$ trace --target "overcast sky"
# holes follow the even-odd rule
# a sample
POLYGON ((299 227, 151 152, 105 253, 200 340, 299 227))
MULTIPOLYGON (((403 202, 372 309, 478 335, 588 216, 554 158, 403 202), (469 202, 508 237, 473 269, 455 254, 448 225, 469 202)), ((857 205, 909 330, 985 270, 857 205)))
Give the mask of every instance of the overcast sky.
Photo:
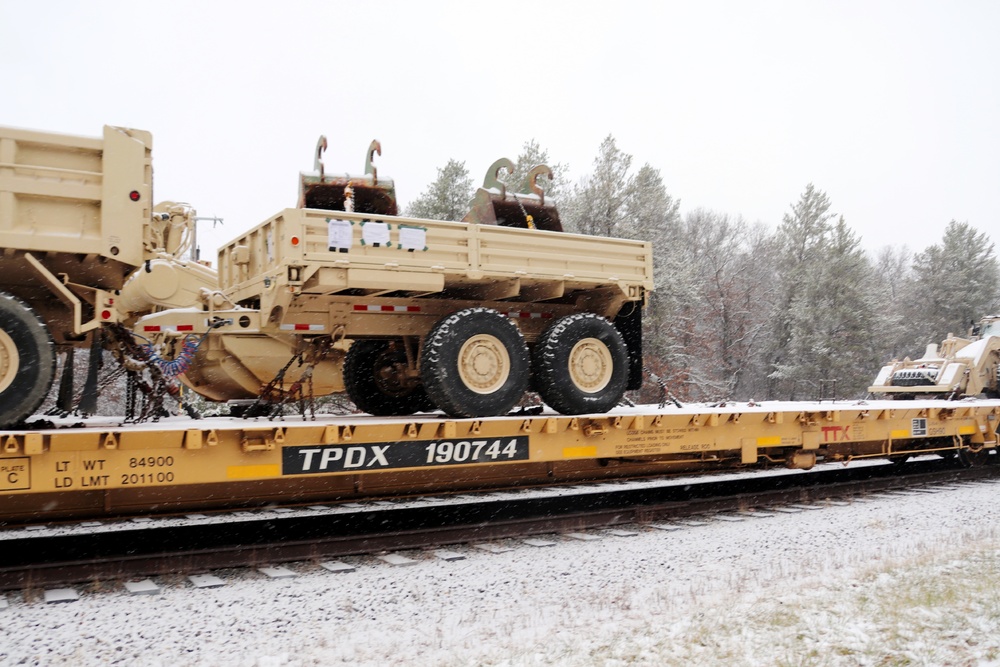
POLYGON ((204 253, 296 202, 298 171, 310 169, 318 135, 328 138, 327 170, 363 173, 365 151, 374 137, 383 144, 378 173, 393 178, 403 205, 419 195, 449 158, 464 160, 477 185, 495 158, 516 157, 525 141, 535 139, 570 170, 571 183, 588 173, 602 139, 611 132, 637 168, 647 162, 659 169, 670 194, 681 200, 681 212, 703 207, 776 226, 810 181, 829 195, 833 206, 872 250, 891 243, 919 250, 939 241, 949 220, 967 221, 997 240, 1000 217, 1000 1, 838 1, 542 2, 248 1, 90 2, 0 0, 0 125, 99 136, 104 123, 141 128, 154 134, 155 197, 193 203, 200 214, 224 217, 223 229, 200 229, 204 253))

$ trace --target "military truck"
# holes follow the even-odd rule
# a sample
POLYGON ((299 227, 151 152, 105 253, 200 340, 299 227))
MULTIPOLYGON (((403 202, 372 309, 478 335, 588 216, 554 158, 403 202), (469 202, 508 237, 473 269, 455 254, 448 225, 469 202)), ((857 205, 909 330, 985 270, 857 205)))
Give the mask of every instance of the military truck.
POLYGON ((0 127, 0 425, 15 424, 34 413, 53 385, 57 351, 88 345, 88 334, 107 325, 129 320, 128 308, 146 312, 150 307, 189 305, 200 287, 212 288, 216 281, 214 271, 179 258, 191 247, 195 212, 186 205, 166 202, 154 207, 152 194, 151 135, 143 130, 106 126, 100 139, 0 127), (127 305, 118 296, 131 276, 127 305), (134 272, 145 264, 146 271, 134 272))
POLYGON ((320 395, 344 390, 361 410, 377 415, 397 415, 439 409, 452 416, 475 417, 507 414, 531 385, 551 407, 566 414, 607 411, 619 402, 625 390, 641 385, 641 310, 652 281, 651 246, 646 242, 561 233, 554 202, 546 202, 537 180, 548 168, 532 169, 523 195, 498 186, 496 170, 511 163, 500 160, 491 167, 465 223, 398 217, 393 183, 380 178, 372 164, 373 142, 363 175, 327 175, 317 159, 318 170, 300 176, 300 207, 283 210, 221 248, 218 255, 220 293, 204 300, 200 308, 156 312, 137 321, 136 333, 153 338, 164 359, 183 354, 182 341, 204 337, 179 379, 195 391, 215 401, 258 399, 262 394, 299 395, 306 391, 320 395))
POLYGON ((869 392, 903 399, 917 397, 959 398, 983 394, 991 398, 1000 398, 1000 314, 983 318, 969 330, 967 339, 949 334, 940 345, 929 343, 922 357, 912 360, 908 358, 893 361, 881 369, 869 392))
MULTIPOLYGON (((12 425, 32 415, 52 387, 57 350, 86 346, 89 332, 107 331, 122 363, 134 369, 145 365, 166 381, 176 378, 212 401, 274 401, 346 391, 360 409, 380 416, 439 409, 451 415, 474 417, 506 414, 530 385, 555 409, 568 414, 605 411, 617 404, 626 389, 641 384, 641 309, 653 279, 649 243, 562 233, 556 209, 535 181, 547 168, 533 169, 524 195, 500 187, 495 176, 509 161, 494 164, 463 223, 398 217, 393 182, 379 177, 371 159, 382 148, 373 141, 362 176, 330 175, 322 168, 323 139, 318 143, 314 171, 301 175, 299 206, 282 211, 219 249, 219 273, 183 256, 193 243, 195 213, 189 206, 170 202, 152 206, 151 134, 138 130, 107 126, 99 139, 0 128, 0 425, 12 425)), ((71 357, 62 382, 73 382, 71 357)))

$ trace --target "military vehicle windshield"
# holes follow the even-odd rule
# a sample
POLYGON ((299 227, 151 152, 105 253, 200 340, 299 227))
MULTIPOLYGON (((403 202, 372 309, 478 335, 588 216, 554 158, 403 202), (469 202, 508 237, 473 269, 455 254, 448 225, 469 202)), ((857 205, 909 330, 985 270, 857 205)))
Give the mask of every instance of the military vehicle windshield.
POLYGON ((980 336, 984 337, 989 336, 1000 336, 1000 318, 996 318, 988 321, 983 322, 980 333, 980 336))

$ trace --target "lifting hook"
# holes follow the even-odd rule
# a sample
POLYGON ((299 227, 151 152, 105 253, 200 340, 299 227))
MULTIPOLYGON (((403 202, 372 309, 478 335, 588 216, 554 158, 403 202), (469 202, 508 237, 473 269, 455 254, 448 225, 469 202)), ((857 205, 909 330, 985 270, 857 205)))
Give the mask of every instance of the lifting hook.
POLYGON ((545 165, 537 165, 530 170, 526 179, 531 192, 537 195, 540 199, 540 203, 544 206, 544 190, 536 183, 539 176, 544 175, 551 182, 553 178, 553 174, 550 168, 545 165))
POLYGON ((371 174, 373 185, 377 183, 377 169, 373 164, 373 157, 376 152, 381 157, 381 143, 376 139, 371 142, 369 147, 365 167, 365 174, 371 174))
POLYGON ((491 165, 488 170, 483 185, 483 189, 499 189, 503 198, 506 198, 506 187, 504 183, 499 180, 499 174, 501 169, 506 169, 509 175, 514 173, 514 165, 508 158, 500 158, 491 165))
POLYGON ((321 158, 323 153, 327 148, 327 140, 325 135, 321 135, 318 140, 316 147, 314 165, 314 170, 319 172, 320 178, 320 182, 322 182, 324 175, 324 166, 321 158))

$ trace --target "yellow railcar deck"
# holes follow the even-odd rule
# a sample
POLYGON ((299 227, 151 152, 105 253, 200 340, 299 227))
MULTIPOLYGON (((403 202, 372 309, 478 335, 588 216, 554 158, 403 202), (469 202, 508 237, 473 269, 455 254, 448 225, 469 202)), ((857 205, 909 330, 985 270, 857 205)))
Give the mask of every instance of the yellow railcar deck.
POLYGON ((20 521, 72 516, 356 498, 363 496, 413 494, 770 463, 808 469, 818 461, 849 461, 860 458, 899 457, 930 452, 976 453, 996 448, 1000 400, 928 401, 783 402, 620 408, 608 414, 572 417, 549 413, 476 419, 450 419, 431 414, 392 418, 359 415, 261 421, 227 418, 195 420, 178 417, 151 424, 121 424, 109 418, 92 418, 81 427, 0 432, 0 520, 20 521))

